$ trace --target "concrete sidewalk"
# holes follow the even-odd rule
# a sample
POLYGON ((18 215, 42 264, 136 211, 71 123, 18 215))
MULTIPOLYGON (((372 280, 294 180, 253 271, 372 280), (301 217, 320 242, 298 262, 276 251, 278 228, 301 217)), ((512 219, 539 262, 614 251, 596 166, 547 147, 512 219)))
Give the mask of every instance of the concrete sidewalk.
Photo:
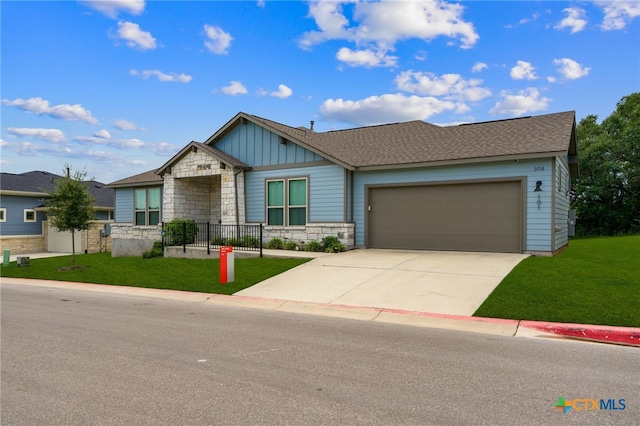
MULTIPOLYGON (((29 257, 30 259, 47 258, 51 257, 68 256, 72 255, 72 253, 60 253, 45 252, 41 253, 18 254, 10 254, 10 262, 16 262, 18 257, 29 257)), ((78 256, 84 253, 76 253, 78 256)))
POLYGON ((524 254, 448 252, 369 249, 357 249, 351 251, 323 256, 236 293, 236 295, 304 302, 403 310, 455 315, 472 315, 507 274, 522 260, 529 256, 524 254))

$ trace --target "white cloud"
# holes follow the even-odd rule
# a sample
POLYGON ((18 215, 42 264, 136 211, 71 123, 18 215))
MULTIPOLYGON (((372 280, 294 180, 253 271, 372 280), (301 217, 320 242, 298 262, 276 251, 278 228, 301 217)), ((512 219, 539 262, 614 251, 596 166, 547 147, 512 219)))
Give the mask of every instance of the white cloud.
POLYGON ((233 37, 228 33, 223 30, 219 27, 209 25, 205 24, 204 27, 207 39, 204 43, 208 50, 216 54, 227 54, 233 37))
POLYGON ((86 0, 81 2, 83 4, 111 18, 116 18, 119 12, 122 11, 135 15, 139 15, 145 8, 145 0, 86 0))
POLYGON ((260 7, 264 8, 266 5, 266 0, 258 0, 257 2, 257 6, 260 7))
POLYGON ((158 142, 154 143, 149 143, 146 148, 153 153, 158 156, 171 156, 175 155, 175 153, 179 151, 181 147, 180 146, 164 142, 158 142))
POLYGON ((54 118, 62 119, 66 121, 78 120, 86 122, 90 124, 98 124, 98 120, 92 116, 90 111, 85 109, 79 104, 72 105, 68 104, 62 104, 50 106, 49 101, 45 100, 40 97, 25 99, 18 98, 12 101, 5 99, 1 100, 3 104, 9 106, 14 106, 25 111, 38 115, 47 115, 54 118))
POLYGON ((136 76, 140 76, 145 79, 147 79, 152 76, 156 76, 159 82, 174 82, 187 83, 192 80, 192 76, 181 73, 182 74, 170 73, 168 74, 158 70, 144 70, 140 71, 133 69, 130 72, 130 74, 136 76))
POLYGON ((465 80, 458 74, 445 74, 439 77, 432 73, 416 72, 410 70, 399 74, 395 80, 398 89, 407 92, 430 96, 441 96, 448 100, 471 101, 478 101, 491 95, 491 92, 487 89, 480 87, 482 80, 476 79, 465 80))
POLYGON ((281 99, 287 98, 291 96, 293 93, 292 89, 283 84, 278 85, 278 90, 273 92, 269 93, 270 96, 277 97, 281 99))
POLYGON ((352 50, 346 47, 343 47, 337 52, 336 57, 339 61, 343 62, 352 67, 362 66, 370 68, 371 67, 378 67, 382 66, 386 67, 391 66, 396 66, 397 64, 398 57, 394 56, 387 56, 386 51, 382 50, 375 52, 371 49, 359 50, 352 50))
POLYGON ((116 119, 113 124, 113 126, 121 130, 146 130, 145 128, 137 126, 136 124, 130 121, 122 119, 116 119))
POLYGON ((577 7, 572 7, 570 8, 566 8, 562 11, 568 14, 560 23, 555 26, 556 29, 569 28, 571 29, 570 33, 573 34, 582 31, 588 22, 585 18, 585 10, 577 7))
POLYGON ((448 110, 456 110, 456 103, 442 100, 433 97, 407 96, 400 94, 386 94, 381 96, 373 96, 357 101, 338 99, 328 99, 320 106, 320 113, 325 120, 332 120, 362 126, 379 124, 399 121, 424 120, 435 114, 448 110))
POLYGON ((539 14, 541 13, 535 13, 530 17, 521 19, 519 22, 520 25, 523 25, 527 23, 536 21, 541 15, 539 14))
POLYGON ((595 4, 603 8, 605 15, 601 24, 601 28, 604 30, 620 30, 625 28, 627 24, 640 15, 640 3, 636 0, 620 0, 610 1, 596 1, 595 4))
POLYGON ((317 1, 309 3, 309 17, 313 17, 320 31, 312 31, 304 33, 298 43, 300 47, 307 49, 313 46, 324 42, 328 40, 339 39, 353 40, 354 36, 352 32, 347 29, 349 22, 342 12, 342 4, 338 1, 317 1))
POLYGON ((423 50, 419 50, 414 56, 414 60, 415 59, 419 61, 425 61, 427 58, 427 52, 423 50))
POLYGON ((106 138, 99 135, 95 134, 92 136, 80 136, 74 137, 74 141, 84 144, 106 145, 107 146, 120 149, 129 149, 131 148, 136 149, 144 147, 148 144, 138 139, 133 138, 129 139, 118 139, 106 138))
POLYGON ((342 2, 316 1, 309 4, 309 16, 315 20, 318 30, 305 32, 298 41, 299 46, 305 50, 329 40, 343 40, 355 43, 358 49, 354 51, 342 49, 337 53, 351 65, 363 64, 369 66, 394 66, 397 60, 377 61, 370 53, 377 52, 378 56, 385 57, 387 52, 393 50, 396 42, 415 38, 428 41, 442 36, 460 40, 462 48, 472 48, 479 38, 472 23, 464 21, 462 17, 464 7, 439 0, 428 0, 404 1, 382 0, 374 2, 342 2), (351 3, 353 10, 353 27, 343 12, 343 5, 351 3), (365 55, 358 52, 370 52, 365 55))
POLYGON ((94 133, 93 136, 98 138, 109 139, 111 138, 111 134, 105 129, 103 129, 99 131, 94 133))
POLYGON ((120 21, 118 24, 117 37, 126 41, 128 46, 132 48, 137 48, 144 50, 155 49, 157 46, 155 38, 149 32, 141 30, 139 25, 134 23, 124 21, 120 21))
POLYGON ((558 67, 558 72, 568 79, 574 80, 582 77, 587 76, 591 68, 589 67, 585 67, 577 62, 571 59, 567 58, 562 58, 560 59, 554 59, 553 63, 558 67))
POLYGON ((249 93, 246 87, 239 81, 230 81, 229 85, 221 88, 221 91, 225 94, 233 96, 238 95, 245 94, 249 93))
POLYGON ((496 103, 496 104, 489 112, 494 115, 505 115, 520 116, 526 113, 544 110, 546 110, 551 99, 544 97, 540 97, 539 91, 535 88, 529 88, 520 91, 515 95, 508 91, 501 92, 502 100, 496 103))
POLYGON ((38 139, 46 140, 51 142, 58 143, 66 142, 67 139, 62 131, 58 129, 32 128, 18 128, 10 127, 6 129, 10 133, 19 136, 28 137, 38 139))
POLYGON ((479 62, 475 62, 471 70, 473 73, 477 73, 482 71, 483 70, 488 68, 488 65, 485 63, 481 62, 477 61, 479 62))
POLYGON ((556 78, 552 76, 548 76, 547 79, 547 81, 551 83, 555 83, 557 80, 556 78))
POLYGON ((517 65, 512 68, 510 72, 510 75, 513 79, 520 80, 524 79, 529 80, 533 80, 539 78, 535 74, 535 68, 529 63, 525 61, 521 61, 517 61, 517 65))

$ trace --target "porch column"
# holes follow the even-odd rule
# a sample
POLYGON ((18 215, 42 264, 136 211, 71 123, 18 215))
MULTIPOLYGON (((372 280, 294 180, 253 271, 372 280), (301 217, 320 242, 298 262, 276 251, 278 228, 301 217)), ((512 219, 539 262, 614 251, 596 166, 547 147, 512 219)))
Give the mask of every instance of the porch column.
POLYGON ((244 172, 240 169, 228 168, 222 171, 221 182, 221 220, 222 224, 245 224, 244 172))

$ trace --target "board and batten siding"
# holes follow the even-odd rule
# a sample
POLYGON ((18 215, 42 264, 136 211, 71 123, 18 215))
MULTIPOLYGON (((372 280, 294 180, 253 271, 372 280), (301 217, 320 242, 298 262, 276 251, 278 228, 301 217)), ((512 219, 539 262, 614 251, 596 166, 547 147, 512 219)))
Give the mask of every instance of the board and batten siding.
POLYGON ((570 174, 567 161, 564 157, 556 157, 555 162, 554 197, 555 195, 555 228, 560 230, 555 231, 555 243, 554 250, 560 249, 568 244, 568 212, 570 208, 570 174))
POLYGON ((525 251, 536 251, 549 252, 553 250, 552 229, 552 198, 554 194, 552 185, 553 159, 528 160, 471 164, 437 167, 376 171, 356 172, 354 197, 356 232, 356 246, 365 246, 365 213, 367 209, 365 202, 365 186, 382 184, 427 183, 466 181, 486 179, 504 179, 526 177, 525 246, 525 251), (534 192, 537 180, 542 182, 541 192, 534 192))
POLYGON ((282 143, 279 135, 253 123, 249 122, 237 126, 214 144, 216 148, 253 167, 280 165, 287 165, 325 160, 324 158, 292 142, 282 143))
POLYGON ((290 168, 274 170, 248 171, 245 176, 245 189, 246 215, 248 223, 262 223, 266 221, 265 216, 266 204, 265 200, 266 180, 272 179, 306 177, 308 181, 308 218, 309 222, 345 222, 345 169, 338 165, 326 165, 290 168))
POLYGON ((116 223, 134 223, 134 188, 128 187, 130 188, 115 188, 115 216, 114 218, 116 223))

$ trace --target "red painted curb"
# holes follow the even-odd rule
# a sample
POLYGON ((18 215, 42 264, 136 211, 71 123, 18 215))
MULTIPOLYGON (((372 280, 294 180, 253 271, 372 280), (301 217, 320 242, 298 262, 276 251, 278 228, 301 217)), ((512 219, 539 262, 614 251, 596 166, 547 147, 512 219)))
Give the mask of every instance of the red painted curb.
POLYGON ((640 328, 605 326, 601 326, 580 324, 527 321, 522 320, 519 326, 549 333, 577 339, 634 346, 640 347, 640 328))

